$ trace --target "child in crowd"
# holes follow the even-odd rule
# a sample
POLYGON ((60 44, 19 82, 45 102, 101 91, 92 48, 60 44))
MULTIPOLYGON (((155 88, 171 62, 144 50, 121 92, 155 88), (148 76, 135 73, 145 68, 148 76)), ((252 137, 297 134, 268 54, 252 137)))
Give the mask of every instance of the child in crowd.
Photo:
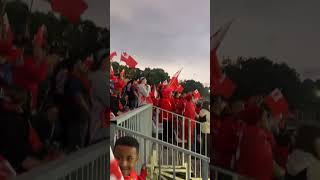
POLYGON ((142 167, 140 176, 138 176, 135 170, 136 163, 138 162, 139 158, 139 145, 138 141, 134 138, 129 136, 125 136, 118 139, 115 144, 114 151, 114 155, 117 160, 119 164, 120 168, 125 180, 145 180, 147 176, 147 171, 145 167, 146 166, 142 167))

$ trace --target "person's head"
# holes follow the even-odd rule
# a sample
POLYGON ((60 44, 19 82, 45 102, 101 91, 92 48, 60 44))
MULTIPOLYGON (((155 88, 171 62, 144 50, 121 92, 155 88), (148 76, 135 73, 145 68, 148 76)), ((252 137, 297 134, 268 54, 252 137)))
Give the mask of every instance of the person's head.
POLYGON ((179 98, 181 94, 179 92, 175 91, 174 93, 174 97, 177 98, 179 98))
POLYGON ((140 84, 142 84, 146 85, 147 83, 147 79, 145 77, 141 77, 140 80, 140 84))
POLYGON ((135 166, 139 159, 139 145, 138 141, 134 138, 129 136, 125 136, 118 139, 115 144, 114 151, 114 155, 118 162, 123 175, 126 176, 130 175, 131 171, 135 168, 135 166))
POLYGON ((295 140, 295 148, 312 154, 317 158, 320 159, 320 128, 315 126, 307 125, 306 125, 298 129, 298 131, 295 140))

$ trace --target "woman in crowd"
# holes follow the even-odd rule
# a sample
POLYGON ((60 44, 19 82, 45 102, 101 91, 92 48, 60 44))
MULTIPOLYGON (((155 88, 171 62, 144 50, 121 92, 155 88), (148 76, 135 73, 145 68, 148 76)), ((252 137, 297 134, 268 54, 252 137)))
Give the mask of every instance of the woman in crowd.
POLYGON ((141 77, 140 80, 140 82, 138 86, 139 90, 139 101, 138 105, 139 107, 143 105, 147 104, 147 97, 148 97, 151 90, 150 84, 149 86, 147 83, 147 79, 145 77, 141 77))

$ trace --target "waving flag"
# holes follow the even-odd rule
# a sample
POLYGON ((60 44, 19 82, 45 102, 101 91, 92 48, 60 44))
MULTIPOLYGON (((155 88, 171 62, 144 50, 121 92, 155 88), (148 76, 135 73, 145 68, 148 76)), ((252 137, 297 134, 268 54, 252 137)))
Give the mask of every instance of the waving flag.
POLYGON ((127 66, 128 64, 128 67, 132 68, 136 68, 134 67, 138 64, 137 62, 133 57, 129 55, 125 52, 123 52, 120 58, 120 60, 126 63, 127 66))
POLYGON ((265 102, 270 109, 274 117, 278 117, 282 115, 280 114, 286 115, 289 113, 288 104, 286 100, 281 91, 277 88, 275 90, 270 93, 270 95, 269 95, 265 98, 265 102))
POLYGON ((193 93, 194 98, 197 99, 197 100, 201 98, 201 96, 200 92, 196 89, 193 93))
POLYGON ((211 61, 210 65, 211 71, 211 81, 212 91, 214 95, 218 96, 222 96, 226 98, 230 98, 233 94, 236 88, 236 87, 235 83, 224 74, 222 72, 218 59, 217 54, 217 50, 228 31, 230 27, 234 20, 231 20, 231 21, 227 23, 223 26, 216 32, 215 32, 213 36, 210 37, 211 45, 211 52, 210 57, 211 61))
POLYGON ((218 80, 215 80, 213 85, 212 87, 212 91, 213 95, 217 96, 221 96, 225 98, 230 98, 233 94, 236 88, 236 86, 234 82, 225 75, 221 75, 223 76, 218 80))
POLYGON ((179 85, 179 83, 178 78, 182 70, 181 68, 179 71, 175 73, 173 77, 171 79, 168 85, 168 87, 169 87, 174 90, 178 89, 179 85))
POLYGON ((124 180, 124 179, 122 175, 121 171, 118 165, 118 163, 114 157, 111 147, 110 148, 110 180, 124 180))
POLYGON ((117 57, 117 53, 115 51, 111 53, 110 56, 110 60, 111 62, 116 55, 117 57))
POLYGON ((76 23, 80 21, 80 17, 88 7, 88 6, 84 1, 80 0, 51 0, 51 4, 52 10, 59 13, 72 23, 76 23))
POLYGON ((221 43, 225 37, 232 24, 234 21, 234 19, 232 19, 232 20, 223 25, 222 27, 217 30, 219 31, 217 31, 210 37, 211 45, 211 49, 213 49, 217 50, 219 47, 221 43))

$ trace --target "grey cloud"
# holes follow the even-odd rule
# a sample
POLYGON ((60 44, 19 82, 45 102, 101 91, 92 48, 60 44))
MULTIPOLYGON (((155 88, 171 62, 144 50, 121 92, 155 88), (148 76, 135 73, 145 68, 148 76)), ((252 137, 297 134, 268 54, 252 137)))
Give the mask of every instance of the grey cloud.
POLYGON ((139 57, 144 57, 139 61, 141 65, 148 64, 155 66, 166 66, 169 64, 177 67, 181 65, 188 67, 193 65, 194 70, 201 73, 201 68, 208 71, 198 78, 203 81, 209 81, 205 76, 209 76, 209 37, 210 33, 209 0, 203 1, 186 0, 176 1, 165 0, 161 1, 137 0, 121 0, 123 1, 111 0, 111 48, 117 50, 129 51, 135 54, 139 57), (205 67, 200 66, 199 64, 205 64, 205 67), (124 12, 121 11, 121 7, 123 7, 124 12))
POLYGON ((234 57, 239 56, 265 56, 285 62, 294 68, 305 77, 314 77, 313 73, 306 74, 304 70, 313 67, 320 68, 318 57, 320 34, 320 23, 317 24, 320 13, 318 9, 320 2, 314 0, 306 1, 292 1, 286 0, 282 1, 240 0, 232 4, 230 0, 216 0, 214 9, 217 13, 213 12, 214 16, 213 20, 214 24, 211 27, 216 30, 221 25, 232 18, 236 17, 239 19, 233 25, 224 42, 220 50, 220 56, 225 55, 234 57))

